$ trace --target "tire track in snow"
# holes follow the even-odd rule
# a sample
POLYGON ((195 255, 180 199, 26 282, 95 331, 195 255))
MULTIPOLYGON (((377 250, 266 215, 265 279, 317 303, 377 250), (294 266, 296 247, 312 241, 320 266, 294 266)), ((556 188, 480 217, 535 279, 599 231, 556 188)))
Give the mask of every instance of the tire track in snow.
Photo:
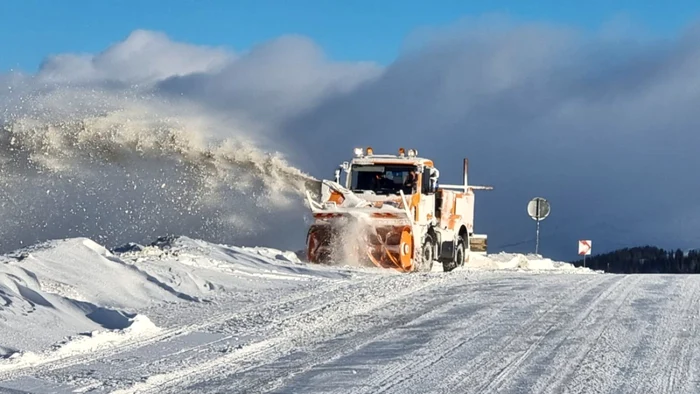
MULTIPOLYGON (((495 293, 500 290, 489 289, 493 284, 452 282, 449 287, 440 288, 424 296, 428 302, 399 303, 400 310, 374 319, 379 320, 367 328, 369 321, 360 321, 357 325, 353 325, 353 335, 348 338, 342 338, 339 345, 324 340, 318 347, 303 349, 308 354, 283 365, 287 372, 280 372, 278 366, 274 367, 274 374, 268 374, 250 383, 235 379, 236 388, 243 390, 262 387, 272 391, 288 383, 296 390, 304 391, 304 387, 289 381, 299 375, 303 382, 304 374, 313 370, 337 370, 336 366, 342 365, 341 369, 350 369, 352 356, 360 354, 370 348, 375 349, 373 362, 380 363, 382 375, 376 379, 362 381, 362 387, 372 387, 371 392, 379 392, 381 384, 396 378, 405 378, 399 372, 423 371, 421 365, 429 365, 433 363, 434 350, 437 345, 451 344, 455 347, 460 346, 446 340, 450 335, 440 330, 439 318, 450 316, 447 321, 453 325, 456 321, 461 325, 460 329, 467 327, 487 331, 497 321, 501 308, 493 309, 480 305, 470 304, 468 298, 470 292, 479 293, 481 286, 495 293), (383 356, 378 354, 382 343, 409 343, 416 333, 426 340, 421 342, 418 349, 406 345, 400 350, 409 352, 412 360, 415 352, 429 352, 416 361, 407 362, 403 353, 398 359, 389 354, 390 361, 385 363, 383 356), (457 307, 478 308, 476 312, 463 319, 449 321, 457 307), (429 333, 420 329, 421 322, 433 328, 429 333)), ((340 384, 337 391, 343 393, 365 392, 366 391, 340 384)), ((326 392, 331 391, 332 382, 323 386, 326 392)), ((495 281, 502 283, 511 278, 501 277, 495 281)), ((270 365, 265 365, 265 373, 270 369, 270 365)), ((412 301, 421 301, 417 297, 412 301)), ((333 337, 332 342, 338 339, 333 337)))
MULTIPOLYGON (((673 348, 664 360, 672 365, 668 377, 665 381, 664 392, 669 393, 681 392, 690 393, 695 393, 700 392, 700 386, 694 372, 698 365, 695 361, 698 356, 698 342, 695 338, 700 334, 698 328, 698 319, 700 316, 700 293, 699 289, 700 285, 696 282, 692 289, 691 302, 688 303, 685 312, 684 318, 690 321, 688 328, 684 330, 685 324, 677 328, 679 332, 673 337, 673 348), (674 390, 675 383, 682 385, 683 390, 674 390)), ((694 281, 698 277, 693 275, 692 279, 688 277, 687 282, 694 281)))
MULTIPOLYGON (((240 379, 235 379, 236 389, 242 392, 264 387, 266 392, 271 392, 285 386, 291 379, 308 372, 320 365, 330 363, 357 351, 371 344, 396 336, 398 331, 402 327, 417 320, 440 314, 453 307, 457 300, 447 303, 438 299, 432 299, 420 305, 420 309, 416 310, 411 304, 405 303, 400 300, 394 301, 397 306, 391 309, 391 313, 369 319, 361 316, 353 316, 351 320, 341 322, 347 327, 352 327, 349 333, 336 336, 319 338, 317 342, 300 350, 298 357, 294 358, 295 352, 264 366, 265 374, 250 380, 249 375, 256 373, 248 370, 240 374, 240 379), (293 360, 289 361, 283 359, 291 356, 293 360)), ((196 385, 187 389, 202 389, 196 385)), ((223 381, 231 381, 230 377, 226 377, 223 381)), ((340 392, 348 392, 344 389, 340 392)), ((383 308, 382 313, 387 311, 383 308)))
POLYGON ((366 281, 352 283, 350 287, 362 287, 363 294, 354 289, 348 293, 336 292, 329 302, 320 307, 329 313, 315 313, 319 310, 306 310, 283 321, 273 324, 277 335, 257 341, 226 354, 210 354, 210 358, 203 360, 173 360, 166 372, 150 376, 145 382, 136 383, 131 387, 118 393, 147 392, 169 390, 180 391, 183 385, 191 385, 210 380, 223 373, 230 374, 248 371, 275 360, 294 351, 298 342, 308 341, 305 346, 316 343, 326 338, 335 338, 345 326, 344 322, 349 319, 368 314, 396 302, 401 302, 416 293, 450 280, 450 275, 398 275, 393 277, 382 276, 373 281, 373 285, 366 281), (378 297, 377 292, 384 293, 378 297), (185 364, 184 368, 176 367, 185 364))
MULTIPOLYGON (((424 387, 426 384, 437 391, 450 392, 461 386, 465 390, 473 392, 475 384, 482 382, 489 382, 499 371, 506 372, 514 365, 527 359, 517 355, 529 355, 536 344, 529 345, 522 351, 505 353, 507 359, 511 356, 512 360, 507 360, 506 365, 499 368, 499 364, 503 362, 503 357, 493 357, 492 353, 501 354, 510 347, 524 347, 522 341, 528 341, 541 327, 541 323, 548 318, 554 319, 556 324, 556 316, 550 317, 564 305, 576 305, 581 300, 600 293, 600 288, 609 288, 608 284, 615 277, 603 276, 594 276, 587 280, 582 279, 574 283, 573 288, 557 289, 557 293, 561 295, 553 302, 548 298, 532 300, 530 304, 512 306, 515 313, 531 317, 522 320, 517 316, 512 316, 515 321, 522 322, 524 326, 516 325, 510 328, 497 328, 491 332, 494 338, 510 336, 506 341, 496 345, 497 349, 490 349, 479 348, 479 341, 490 342, 485 346, 490 346, 492 342, 488 336, 484 337, 480 334, 488 334, 488 330, 461 340, 459 345, 448 350, 456 356, 463 345, 471 343, 472 347, 463 349, 467 352, 478 352, 475 356, 469 357, 467 362, 456 367, 449 364, 453 359, 440 349, 435 352, 440 356, 417 376, 413 376, 393 386, 385 387, 385 391, 404 392, 410 392, 412 387, 424 387), (530 310, 544 303, 548 305, 547 309, 540 313, 530 310), (444 373, 452 374, 445 379, 444 373), (465 375, 469 377, 460 378, 465 375)), ((513 297, 519 295, 514 292, 513 297)))
POLYGON ((665 357, 657 357, 652 368, 661 371, 665 371, 662 375, 661 384, 652 384, 657 382, 653 380, 649 387, 643 387, 639 389, 647 392, 674 393, 686 392, 691 393, 698 392, 697 384, 692 390, 688 385, 691 381, 689 376, 690 372, 692 355, 696 344, 693 339, 697 337, 697 319, 691 317, 697 317, 700 295, 697 284, 693 286, 694 276, 684 280, 679 297, 669 303, 683 299, 690 289, 689 302, 683 303, 683 307, 678 315, 665 324, 665 328, 672 333, 662 342, 667 350, 665 357), (678 384, 686 386, 682 392, 678 384), (691 319, 690 327, 685 320, 691 319))
POLYGON ((553 330, 558 328, 563 324, 573 328, 582 320, 589 316, 594 307, 623 283, 616 276, 602 276, 593 286, 588 286, 582 291, 575 289, 562 289, 565 295, 557 302, 551 305, 544 313, 536 315, 520 324, 514 325, 506 335, 510 336, 506 341, 498 344, 496 349, 490 348, 488 352, 483 352, 477 357, 470 360, 453 375, 438 385, 437 390, 455 390, 459 392, 484 392, 495 391, 507 381, 513 378, 515 373, 539 348, 553 330), (561 322, 561 312, 569 310, 589 298, 593 300, 585 310, 579 314, 579 320, 561 322), (492 353, 502 355, 495 358, 492 353))
MULTIPOLYGON (((691 316, 686 315, 697 307, 697 284, 690 286, 689 281, 697 282, 697 277, 680 278, 676 276, 629 275, 624 277, 619 276, 615 291, 608 289, 593 300, 591 306, 585 300, 580 309, 574 308, 561 314, 560 321, 566 323, 551 329, 549 337, 538 340, 539 345, 519 367, 505 369, 502 380, 485 384, 484 392, 520 393, 524 391, 536 393, 641 392, 662 392, 664 382, 671 384, 661 374, 686 371, 687 376, 689 368, 676 368, 675 363, 690 362, 691 352, 686 360, 672 348, 675 334, 683 331, 684 318, 692 319, 693 326, 697 318, 697 311, 691 316), (674 362, 664 363, 666 357, 674 362), (648 383, 646 389, 641 383, 648 383)), ((687 330, 688 339, 677 346, 694 346, 697 342, 693 338, 694 330, 687 330)), ((482 376, 477 381, 487 382, 492 377, 482 376)), ((679 392, 680 387, 669 387, 669 392, 679 392)), ((689 376, 682 380, 693 384, 689 376)))
MULTIPOLYGON (((598 311, 601 305, 605 305, 608 298, 618 293, 629 293, 634 287, 636 280, 611 275, 608 281, 582 297, 577 298, 576 302, 568 304, 566 309, 557 311, 556 320, 548 326, 544 335, 540 336, 513 362, 507 365, 505 369, 499 373, 494 381, 492 376, 479 376, 478 380, 484 382, 479 392, 521 392, 527 388, 528 392, 539 393, 548 393, 554 380, 561 381, 568 370, 574 369, 578 361, 571 361, 591 350, 601 331, 606 330, 611 317, 605 318, 600 322, 601 315, 598 311), (576 342, 582 342, 578 347, 576 342), (582 308, 576 308, 579 304, 582 308)), ((618 310, 621 304, 616 308, 606 307, 601 314, 605 315, 618 310)), ((529 337, 525 335, 521 340, 528 341, 529 337)), ((560 393, 560 389, 555 389, 551 392, 560 393)))
MULTIPOLYGON (((555 329, 559 327, 561 320, 557 320, 547 327, 543 334, 535 334, 530 328, 535 329, 534 325, 528 327, 525 334, 520 338, 525 338, 536 335, 537 339, 533 343, 528 346, 526 350, 501 370, 486 386, 479 390, 479 392, 498 391, 508 379, 512 379, 514 371, 521 367, 524 362, 528 359, 547 338, 550 333, 555 329)), ((582 321, 589 317, 594 308, 601 302, 603 298, 614 291, 622 281, 618 281, 611 286, 603 293, 594 300, 584 312, 583 315, 579 314, 579 318, 568 324, 573 327, 580 325, 582 321)), ((548 311, 546 315, 556 311, 565 303, 559 303, 548 311)), ((574 303, 567 303, 567 306, 579 304, 582 297, 578 297, 574 303)), ((543 321, 545 319, 538 319, 538 323, 543 321)), ((584 294, 590 294, 588 291, 584 294)), ((597 287, 593 289, 597 290, 597 287)))
MULTIPOLYGON (((631 293, 614 300, 614 305, 620 307, 627 302, 628 306, 617 316, 608 316, 606 327, 594 340, 590 341, 585 353, 576 356, 577 363, 569 363, 571 371, 559 384, 570 383, 570 387, 565 387, 565 392, 613 391, 635 393, 644 391, 644 383, 651 385, 649 392, 659 392, 664 383, 663 371, 669 371, 668 365, 661 360, 665 354, 673 358, 678 356, 672 353, 672 339, 676 330, 680 330, 679 320, 693 301, 674 300, 672 295, 677 294, 681 299, 684 286, 680 285, 690 279, 676 276, 646 276, 645 281, 655 281, 666 278, 668 282, 655 285, 658 289, 656 300, 660 302, 658 306, 649 305, 649 295, 655 295, 651 289, 640 286, 636 286, 631 293), (652 315, 645 318, 644 311, 652 315), (639 302, 644 304, 635 307, 639 302), (628 319, 623 318, 629 313, 628 319)), ((633 275, 634 279, 641 280, 644 275, 633 275)), ((672 371, 675 362, 670 363, 672 371)), ((562 390, 554 390, 551 392, 562 392, 562 390)))
POLYGON ((683 392, 693 393, 698 392, 698 387, 691 388, 685 386, 685 392, 675 385, 688 385, 691 381, 690 372, 692 355, 696 346, 697 329, 698 305, 700 298, 697 276, 687 276, 680 282, 671 276, 663 275, 666 281, 657 286, 658 292, 652 292, 663 305, 656 307, 669 312, 662 315, 661 322, 650 322, 654 327, 649 329, 653 335, 644 335, 640 341, 635 341, 641 350, 630 360, 635 370, 635 376, 641 375, 642 379, 636 387, 627 379, 623 379, 625 371, 620 370, 615 379, 620 382, 618 390, 622 390, 629 387, 628 392, 678 393, 683 392), (646 367, 646 374, 639 370, 642 366, 646 367), (640 346, 643 342, 648 346, 640 346))
MULTIPOLYGON (((604 336, 618 312, 636 288, 642 277, 631 275, 612 275, 614 283, 601 292, 589 303, 584 305, 580 312, 575 308, 569 311, 565 311, 563 318, 568 321, 561 327, 562 334, 551 339, 557 344, 548 349, 542 355, 551 367, 557 367, 556 371, 549 370, 544 378, 537 379, 532 385, 532 391, 540 393, 559 393, 573 389, 582 388, 587 392, 599 392, 597 387, 591 387, 591 382, 585 379, 580 383, 576 380, 577 374, 585 368, 581 365, 586 361, 596 345, 606 343, 601 346, 607 350, 601 353, 605 357, 610 352, 614 352, 618 337, 613 334, 613 344, 607 344, 608 337, 604 336), (573 317, 566 316, 573 311, 573 317), (570 382, 574 387, 566 387, 570 382), (580 338, 572 336, 581 334, 580 338), (608 301, 612 297, 612 304, 608 301), (580 340, 579 346, 575 343, 580 340)), ((516 393, 525 382, 521 379, 510 389, 516 393)), ((524 378, 533 378, 526 374, 524 378)))
MULTIPOLYGON (((678 280, 666 275, 650 276, 654 282, 643 284, 630 300, 630 307, 613 322, 617 329, 616 337, 626 337, 628 341, 611 343, 610 339, 602 341, 603 345, 607 343, 616 351, 610 352, 606 362, 600 368, 609 383, 608 387, 620 393, 635 393, 644 391, 658 393, 664 381, 658 372, 668 369, 668 364, 658 365, 662 358, 661 354, 668 354, 672 349, 675 330, 690 304, 680 299, 687 288, 687 279, 678 280), (634 324, 630 321, 634 317, 634 324), (658 311, 663 313, 652 313, 658 311)), ((599 348, 599 344, 594 345, 599 348)))
MULTIPOLYGON (((376 388, 376 392, 381 393, 396 389, 400 392, 410 391, 410 387, 398 387, 404 383, 409 383, 416 379, 426 379, 410 373, 413 369, 421 371, 421 376, 440 376, 440 372, 445 372, 444 364, 449 363, 450 356, 469 343, 491 331, 495 323, 501 321, 505 306, 494 310, 488 310, 489 315, 487 319, 478 322, 474 326, 470 320, 456 319, 450 322, 450 330, 436 338, 426 347, 430 350, 419 359, 410 363, 411 371, 406 371, 406 361, 397 363, 393 367, 382 371, 382 375, 369 384, 376 388), (454 332, 463 333, 469 333, 455 342, 454 338, 454 332)), ((600 276, 591 276, 577 281, 570 292, 576 294, 580 292, 586 293, 596 286, 600 285, 600 276)), ((529 321, 528 325, 535 325, 560 305, 567 301, 571 294, 563 291, 549 309, 542 314, 529 321)), ((439 381, 434 383, 440 388, 439 381)), ((506 294, 506 299, 510 298, 506 294)), ((534 306, 538 302, 533 302, 534 306)))
MULTIPOLYGON (((380 382, 396 378, 403 379, 407 377, 394 372, 423 373, 422 365, 432 365, 435 354, 434 346, 461 346, 465 341, 456 345, 451 341, 451 330, 463 331, 472 321, 486 332, 499 318, 498 313, 482 304, 482 313, 472 314, 468 319, 453 319, 456 307, 474 307, 469 302, 470 291, 477 294, 482 290, 471 287, 486 287, 496 298, 500 295, 506 305, 511 299, 501 290, 492 288, 509 281, 509 277, 500 277, 487 285, 480 283, 464 285, 462 281, 451 281, 449 285, 424 295, 428 302, 421 302, 417 296, 413 298, 417 303, 392 302, 397 306, 388 310, 384 306, 380 311, 389 315, 377 316, 374 320, 344 321, 343 325, 352 327, 349 336, 344 337, 342 330, 329 338, 316 338, 312 347, 306 346, 294 357, 295 353, 283 355, 270 363, 249 368, 208 382, 214 389, 235 385, 237 392, 244 392, 248 389, 263 389, 267 392, 288 384, 294 389, 304 391, 304 386, 295 385, 296 380, 303 380, 306 373, 311 371, 347 369, 352 368, 351 355, 361 353, 365 349, 376 349, 369 358, 381 364, 381 374, 378 378, 360 382, 363 387, 372 387, 371 392, 377 392, 380 382), (405 354, 388 364, 384 362, 385 353, 380 353, 381 344, 389 342, 409 343, 416 331, 426 334, 418 349, 407 346, 412 360, 415 351, 424 353, 417 362, 407 362, 405 354), (441 330, 436 320, 443 316, 447 317, 448 330, 441 330), (420 321, 433 327, 433 331, 420 330, 420 321), (468 287, 467 291, 461 291, 464 286, 468 287)), ((593 276, 576 282, 575 288, 596 286, 593 276)), ((208 386, 195 384, 186 389, 204 393, 208 386)), ((337 392, 351 393, 353 388, 345 385, 337 387, 337 392)), ((324 391, 332 391, 333 382, 325 382, 324 391)))
MULTIPOLYGON (((527 360, 535 353, 552 332, 556 329, 560 328, 561 320, 557 319, 546 327, 543 333, 536 333, 536 331, 540 331, 541 327, 537 327, 534 323, 528 326, 524 334, 520 336, 503 349, 509 348, 511 344, 518 345, 517 340, 528 339, 536 336, 536 340, 527 346, 526 350, 517 356, 504 367, 493 377, 487 377, 481 381, 487 382, 484 386, 480 387, 476 392, 496 392, 500 390, 504 383, 513 378, 515 373, 523 364, 527 360)), ((566 325, 573 328, 580 325, 584 320, 588 318, 594 309, 599 304, 621 284, 622 279, 610 286, 602 293, 580 314, 566 325)), ((577 297, 573 303, 568 302, 566 303, 562 302, 549 309, 542 318, 537 319, 536 323, 544 322, 544 318, 557 311, 564 305, 570 306, 579 304, 581 299, 590 293, 591 289, 589 288, 583 297, 577 297)), ((597 291, 599 287, 595 287, 591 290, 597 291)), ((463 387, 461 383, 456 387, 463 387)))

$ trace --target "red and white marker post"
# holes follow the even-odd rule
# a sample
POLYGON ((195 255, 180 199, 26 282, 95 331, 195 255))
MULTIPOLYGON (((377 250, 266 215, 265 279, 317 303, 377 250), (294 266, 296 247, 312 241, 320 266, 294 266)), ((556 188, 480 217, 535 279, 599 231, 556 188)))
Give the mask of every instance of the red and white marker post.
POLYGON ((578 243, 578 254, 584 256, 583 259, 583 267, 585 267, 586 257, 586 256, 591 254, 592 245, 592 241, 590 240, 579 240, 578 243))

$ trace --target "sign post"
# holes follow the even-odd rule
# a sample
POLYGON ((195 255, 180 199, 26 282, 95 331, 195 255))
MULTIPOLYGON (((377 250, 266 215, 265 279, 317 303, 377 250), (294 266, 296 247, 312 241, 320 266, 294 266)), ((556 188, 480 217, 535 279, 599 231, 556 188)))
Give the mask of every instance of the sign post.
POLYGON ((551 208, 549 202, 545 199, 541 197, 536 197, 529 202, 527 208, 528 213, 531 218, 536 221, 536 241, 535 254, 539 254, 539 235, 540 221, 544 219, 550 214, 551 208))
POLYGON ((591 254, 592 245, 592 241, 590 240, 579 240, 578 243, 578 253, 579 255, 583 255, 583 266, 585 269, 586 265, 586 256, 591 254))

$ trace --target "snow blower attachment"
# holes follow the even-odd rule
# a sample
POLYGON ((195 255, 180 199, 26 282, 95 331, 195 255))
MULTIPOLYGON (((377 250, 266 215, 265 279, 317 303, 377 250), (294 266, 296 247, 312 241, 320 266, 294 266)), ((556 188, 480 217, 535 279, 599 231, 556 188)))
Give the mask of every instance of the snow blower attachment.
POLYGON ((374 155, 372 148, 355 148, 355 159, 341 165, 335 172, 335 181, 322 180, 320 201, 315 201, 307 191, 307 198, 314 220, 307 233, 306 250, 308 260, 313 263, 326 264, 355 261, 365 265, 395 269, 402 272, 431 271, 434 260, 442 263, 444 271, 450 271, 464 263, 468 253, 487 253, 487 236, 473 232, 474 190, 491 190, 492 187, 467 185, 468 160, 464 158, 463 185, 438 185, 439 172, 431 160, 417 157, 417 151, 412 149, 407 152, 401 147, 398 155, 374 155), (341 170, 346 173, 344 185, 340 181, 341 170))

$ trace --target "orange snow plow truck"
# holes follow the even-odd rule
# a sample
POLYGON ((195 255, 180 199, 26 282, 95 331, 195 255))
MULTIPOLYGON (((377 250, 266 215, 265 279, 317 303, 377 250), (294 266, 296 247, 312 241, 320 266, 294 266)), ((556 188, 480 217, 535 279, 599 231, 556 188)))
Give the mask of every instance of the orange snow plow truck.
POLYGON ((315 201, 307 190, 307 201, 314 219, 306 237, 306 254, 309 262, 322 264, 359 262, 360 264, 395 269, 402 272, 431 271, 435 261, 442 264, 444 271, 450 271, 463 264, 468 253, 487 253, 487 235, 474 233, 474 190, 492 190, 491 186, 472 186, 467 183, 468 160, 464 158, 463 185, 439 185, 439 172, 432 160, 419 157, 416 150, 399 148, 398 155, 375 155, 372 148, 355 148, 355 157, 349 162, 344 162, 335 172, 335 181, 322 180, 320 201, 315 201), (341 185, 341 171, 345 172, 345 179, 341 185))

